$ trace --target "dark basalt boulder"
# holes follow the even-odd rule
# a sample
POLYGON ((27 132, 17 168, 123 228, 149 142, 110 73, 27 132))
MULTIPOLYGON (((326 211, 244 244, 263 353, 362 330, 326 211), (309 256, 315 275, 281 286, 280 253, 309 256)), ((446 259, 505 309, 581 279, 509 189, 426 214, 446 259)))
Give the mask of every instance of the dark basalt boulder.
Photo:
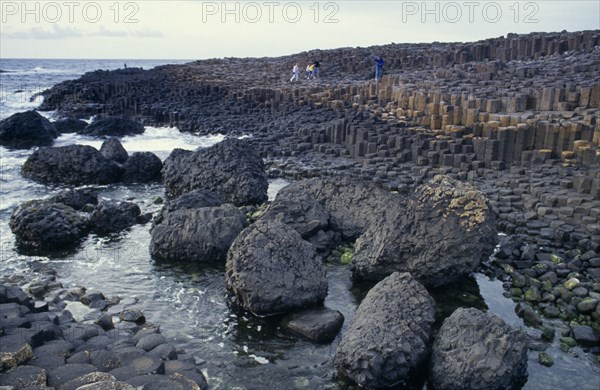
POLYGON ((87 207, 94 206, 98 204, 98 196, 97 192, 91 189, 84 188, 82 189, 77 189, 64 191, 53 197, 49 201, 49 203, 60 203, 73 208, 78 211, 81 211, 87 207))
POLYGON ((154 226, 158 224, 165 218, 167 214, 178 210, 197 209, 207 207, 216 207, 223 204, 222 198, 217 194, 208 190, 200 189, 198 190, 194 190, 188 193, 182 195, 174 199, 167 201, 161 210, 156 216, 153 222, 154 226))
POLYGON ((70 146, 42 148, 36 151, 27 159, 23 166, 23 175, 35 181, 48 184, 67 184, 74 185, 97 184, 107 184, 119 182, 122 174, 122 168, 116 163, 107 159, 97 150, 91 146, 81 145, 68 145, 70 146))
POLYGON ((165 160, 162 175, 168 197, 175 197, 196 189, 206 189, 217 193, 223 197, 224 201, 239 206, 253 204, 261 204, 267 200, 268 181, 262 160, 249 146, 245 141, 236 139, 228 139, 211 147, 194 152, 177 149, 165 160))
POLYGON ((24 250, 55 250, 69 248, 76 246, 82 238, 86 236, 89 230, 89 223, 87 218, 77 213, 74 209, 63 204, 32 201, 19 206, 13 212, 10 219, 9 225, 17 240, 18 245, 24 250))
POLYGON ((338 347, 334 359, 334 364, 343 374, 362 386, 368 388, 385 388, 403 384, 409 381, 413 375, 426 361, 428 353, 428 345, 435 313, 435 303, 425 288, 408 273, 400 273, 396 272, 386 278, 373 287, 358 307, 355 316, 338 347))
POLYGON ((341 329, 344 321, 344 316, 338 311, 325 308, 313 308, 290 314, 285 317, 282 321, 283 328, 300 335, 312 341, 321 343, 330 342, 335 338, 341 329))
POLYGON ((160 181, 163 164, 159 157, 150 152, 136 152, 131 155, 124 164, 124 172, 121 180, 125 183, 143 183, 156 182, 160 181))
POLYGON ((233 295, 240 307, 260 316, 274 315, 322 303, 327 294, 328 284, 321 259, 317 254, 313 246, 306 242, 293 228, 276 221, 265 221, 259 220, 238 235, 228 252, 226 266, 226 286, 233 295))
POLYGON ((122 145, 118 138, 111 137, 102 143, 100 150, 101 154, 108 159, 116 162, 122 164, 126 162, 129 157, 128 153, 122 145))
POLYGON ((90 226, 95 233, 103 235, 118 232, 128 228, 138 223, 141 211, 137 204, 129 202, 103 201, 97 205, 97 206, 90 216, 90 226))
POLYGON ((497 239, 494 215, 484 194, 470 184, 457 181, 445 176, 437 176, 429 182, 418 187, 406 203, 402 202, 389 203, 386 209, 356 242, 356 248, 352 263, 353 276, 357 279, 372 280, 380 280, 394 271, 409 272, 417 279, 426 285, 435 287, 452 282, 476 269, 482 259, 491 254, 497 239))
POLYGON ((301 228, 301 232, 318 221, 322 227, 323 221, 322 209, 327 213, 329 220, 329 227, 338 232, 346 239, 355 239, 365 232, 366 228, 381 218, 380 214, 387 208, 387 204, 398 196, 385 191, 368 182, 346 177, 335 177, 331 178, 316 178, 293 183, 281 190, 276 199, 273 208, 277 210, 277 203, 288 203, 292 206, 287 212, 285 219, 293 218, 297 220, 291 225, 298 227, 299 222, 295 208, 311 208, 311 220, 315 221, 309 225, 306 220, 307 227, 301 228), (310 205, 313 199, 321 206, 310 205))
POLYGON ((521 330, 512 328, 496 315, 482 312, 474 308, 459 308, 449 317, 445 320, 433 345, 430 366, 430 380, 436 389, 502 389, 519 388, 526 378, 527 362, 527 340, 525 335, 521 330))
POLYGON ((62 134, 74 133, 78 133, 88 126, 88 123, 82 120, 78 119, 70 118, 62 119, 56 121, 52 123, 57 131, 62 134))
POLYGON ((164 213, 159 224, 155 224, 152 230, 152 237, 150 245, 150 252, 155 259, 174 261, 201 262, 224 261, 231 244, 245 226, 245 216, 238 208, 230 204, 226 204, 221 206, 190 209, 184 208, 164 213))
POLYGON ((52 123, 35 111, 25 111, 27 112, 17 113, 0 121, 0 145, 10 148, 17 149, 28 149, 37 146, 50 146, 59 135, 52 123))
POLYGON ((78 133, 80 134, 101 137, 105 136, 116 137, 121 137, 129 135, 136 135, 144 133, 145 130, 142 124, 128 118, 116 117, 109 117, 96 120, 78 133))

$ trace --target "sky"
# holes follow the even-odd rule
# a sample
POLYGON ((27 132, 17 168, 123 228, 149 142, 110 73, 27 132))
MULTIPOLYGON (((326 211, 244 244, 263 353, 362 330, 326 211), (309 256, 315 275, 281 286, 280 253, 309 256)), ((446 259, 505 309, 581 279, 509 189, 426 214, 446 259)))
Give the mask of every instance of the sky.
POLYGON ((320 1, 313 0, 279 1, 254 1, 144 0, 130 1, 108 0, 84 1, 70 0, 43 1, 21 0, 0 0, 0 58, 189 59, 278 56, 314 49, 366 46, 395 43, 476 41, 482 39, 503 36, 510 32, 519 33, 600 29, 600 0, 549 0, 527 1, 512 0, 480 1, 463 0, 451 1, 376 1, 370 0, 320 1))

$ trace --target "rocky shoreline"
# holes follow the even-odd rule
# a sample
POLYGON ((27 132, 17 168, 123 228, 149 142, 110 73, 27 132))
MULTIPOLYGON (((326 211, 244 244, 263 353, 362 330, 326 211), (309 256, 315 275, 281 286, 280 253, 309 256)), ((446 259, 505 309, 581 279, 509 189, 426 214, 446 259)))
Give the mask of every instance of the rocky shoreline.
MULTIPOLYGON (((410 375, 427 370, 431 383, 442 389, 458 381, 465 366, 480 380, 460 386, 518 387, 524 379, 526 349, 538 351, 540 364, 552 366, 552 358, 543 351, 557 338, 565 354, 577 345, 598 360, 600 351, 600 136, 600 32, 594 31, 516 35, 463 44, 388 45, 379 47, 314 51, 281 58, 204 60, 184 65, 90 73, 44 92, 43 110, 54 110, 71 120, 92 115, 129 117, 148 125, 170 125, 199 134, 219 132, 232 137, 250 135, 243 142, 232 139, 202 152, 176 150, 147 177, 142 167, 155 160, 150 156, 129 156, 115 139, 107 140, 100 151, 73 147, 65 164, 65 151, 50 147, 38 150, 26 163, 23 171, 32 181, 69 184, 158 181, 160 168, 169 200, 152 225, 151 255, 169 261, 226 261, 226 284, 235 307, 262 317, 289 313, 295 331, 315 340, 331 340, 341 328, 339 313, 329 312, 293 317, 302 308, 321 304, 328 290, 319 258, 329 256, 339 244, 356 244, 348 256, 354 279, 378 282, 360 306, 332 361, 343 376, 365 387, 387 387, 410 382, 410 375), (504 282, 505 295, 514 300, 516 314, 540 332, 536 340, 477 310, 458 310, 445 321, 438 335, 432 335, 434 301, 425 289, 442 286, 478 269, 504 282), (322 78, 291 85, 285 77, 292 64, 317 58, 323 63, 322 78), (490 373, 475 360, 499 360, 477 340, 493 339, 495 333, 512 335, 500 349, 514 352, 490 373), (256 206, 266 201, 266 176, 298 179, 258 214, 256 206), (386 74, 380 83, 371 82, 373 52, 386 57, 386 74), (453 362, 444 351, 473 349, 476 353, 453 362), (464 333, 452 342, 452 329, 471 326, 479 332, 477 337, 464 333), (77 157, 87 161, 92 154, 97 169, 80 172, 77 157), (557 336, 551 321, 564 320, 569 329, 557 336), (403 308, 390 318, 383 303, 390 301, 403 308), (380 341, 405 337, 396 347, 380 341), (491 256, 498 231, 505 234, 491 256)), ((26 243, 30 229, 16 220, 37 221, 36 213, 58 215, 82 235, 100 224, 97 219, 80 220, 60 201, 47 205, 24 205, 15 215, 14 233, 26 243)), ((45 122, 42 144, 47 145, 56 134, 45 122)), ((110 215, 127 214, 115 205, 103 225, 116 225, 110 215)), ((139 221, 139 212, 123 228, 139 221)), ((130 131, 140 133, 140 127, 133 123, 130 131)), ((124 135, 121 129, 107 135, 124 135)))
POLYGON ((123 390, 140 388, 149 389, 177 388, 182 389, 209 389, 196 358, 177 348, 160 334, 159 326, 147 323, 142 312, 135 308, 134 301, 117 297, 106 297, 100 292, 89 292, 83 287, 65 290, 51 271, 46 276, 29 284, 26 292, 15 286, 0 285, 0 308, 2 316, 2 332, 0 336, 1 370, 0 387, 10 389, 119 389, 123 390))

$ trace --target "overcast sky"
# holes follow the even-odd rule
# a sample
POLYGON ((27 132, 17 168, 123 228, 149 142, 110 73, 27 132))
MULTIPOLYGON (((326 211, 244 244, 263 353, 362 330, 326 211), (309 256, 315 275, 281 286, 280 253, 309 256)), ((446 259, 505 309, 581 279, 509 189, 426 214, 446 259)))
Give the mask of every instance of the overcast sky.
POLYGON ((138 59, 197 59, 221 57, 248 57, 277 56, 318 48, 369 46, 394 42, 473 41, 486 38, 504 36, 509 32, 526 33, 536 31, 572 31, 600 29, 600 0, 480 1, 359 1, 355 0, 339 1, 240 1, 234 2, 189 0, 185 1, 149 0, 126 1, 108 0, 84 1, 66 0, 46 1, 0 0, 1 13, 0 28, 0 58, 93 58, 138 59))

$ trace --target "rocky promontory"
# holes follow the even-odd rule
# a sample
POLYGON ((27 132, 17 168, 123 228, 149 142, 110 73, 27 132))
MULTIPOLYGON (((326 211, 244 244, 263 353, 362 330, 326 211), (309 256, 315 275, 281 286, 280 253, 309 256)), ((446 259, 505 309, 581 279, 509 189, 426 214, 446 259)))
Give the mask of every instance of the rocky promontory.
MULTIPOLYGON (((234 309, 262 317, 286 314, 288 329, 316 341, 331 340, 342 325, 342 315, 322 306, 329 291, 325 260, 342 244, 355 248, 346 258, 355 281, 379 282, 366 296, 340 341, 333 361, 341 376, 367 387, 388 387, 406 383, 426 370, 431 384, 440 387, 515 387, 521 385, 526 372, 525 349, 544 350, 554 339, 555 318, 565 321, 559 347, 566 352, 579 345, 585 353, 598 354, 600 318, 600 30, 575 32, 516 34, 469 43, 402 44, 312 51, 279 58, 223 58, 155 68, 92 72, 44 91, 43 110, 57 110, 62 117, 74 119, 98 114, 129 118, 146 125, 166 125, 197 134, 225 134, 228 139, 215 147, 196 151, 174 150, 162 167, 152 155, 128 155, 115 139, 109 139, 101 151, 88 147, 47 148, 34 151, 23 172, 37 182, 75 184, 153 181, 160 171, 168 200, 152 227, 151 253, 156 259, 184 261, 225 260, 225 283, 234 309), (515 313, 543 335, 533 342, 495 317, 476 310, 456 310, 436 332, 433 328, 435 303, 426 289, 443 287, 478 269, 502 281, 505 295, 516 301, 515 313), (289 73, 294 63, 304 64, 320 60, 321 78, 289 83, 289 73), (250 212, 267 200, 267 176, 295 179, 261 212, 250 212), (373 56, 378 54, 387 60, 382 80, 373 80, 373 56), (84 162, 90 160, 103 171, 93 173, 84 162), (463 376, 473 372, 473 382, 463 376)), ((21 222, 45 220, 46 214, 82 233, 92 220, 63 204, 16 211, 14 229, 24 243, 40 244, 22 233, 21 222)), ((549 360, 540 353, 540 361, 549 366, 549 360)), ((116 367, 115 376, 128 374, 116 367)), ((124 135, 119 131, 96 135, 124 135)), ((107 205, 93 206, 100 213, 107 205)))

